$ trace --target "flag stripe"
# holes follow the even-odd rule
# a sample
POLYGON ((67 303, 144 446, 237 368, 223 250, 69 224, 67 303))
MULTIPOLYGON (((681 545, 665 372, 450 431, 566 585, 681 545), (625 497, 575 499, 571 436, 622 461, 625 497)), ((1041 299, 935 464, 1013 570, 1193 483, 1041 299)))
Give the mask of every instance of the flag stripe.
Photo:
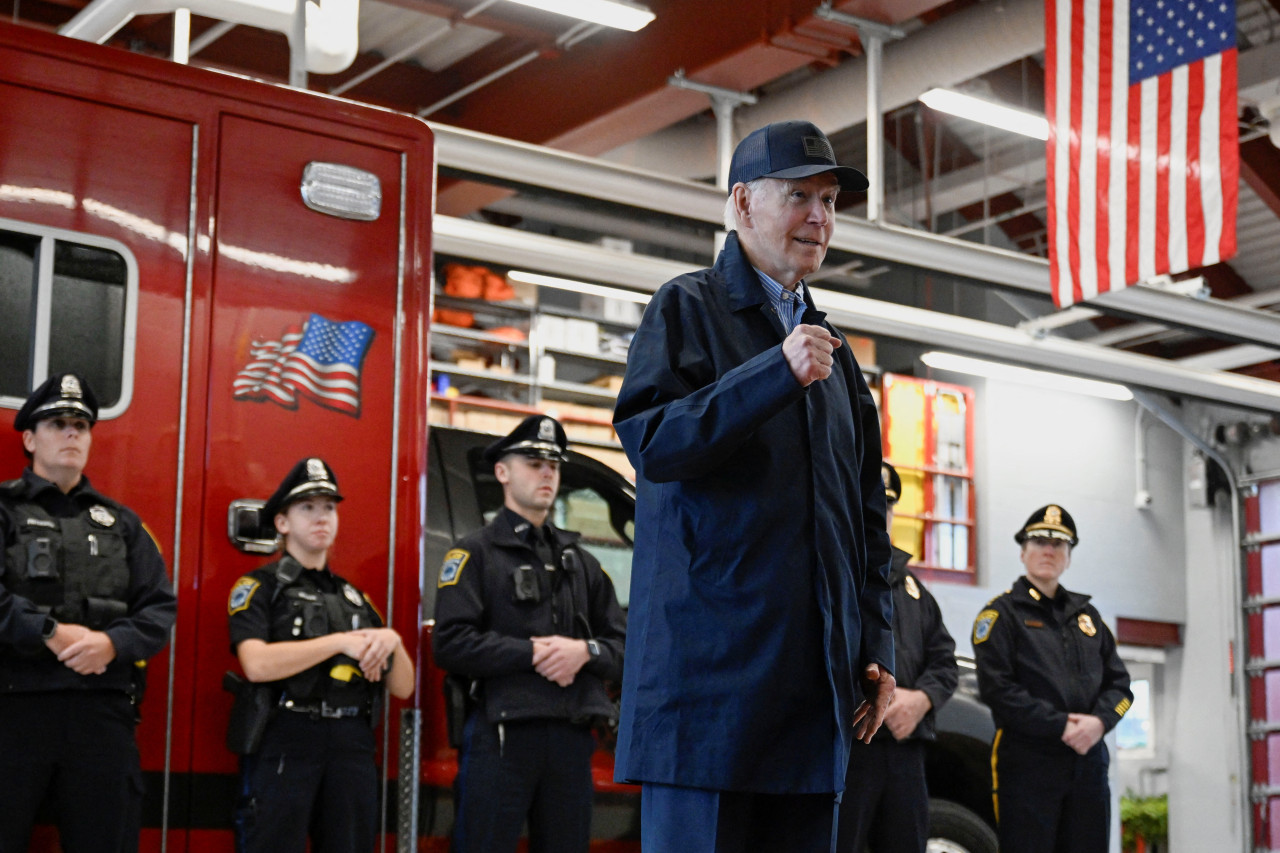
MULTIPOLYGON (((1081 235, 1079 205, 1081 192, 1079 167, 1081 159, 1080 143, 1081 133, 1075 132, 1068 135, 1068 161, 1071 165, 1069 172, 1067 206, 1067 225, 1073 235, 1081 235)), ((1072 129, 1081 128, 1083 71, 1082 52, 1073 51, 1070 55, 1070 121, 1072 129)), ((1079 238, 1068 241, 1069 265, 1072 284, 1073 301, 1082 299, 1080 283, 1080 256, 1081 248, 1079 238)), ((1084 3, 1077 3, 1072 7, 1071 26, 1071 40, 1074 45, 1080 45, 1084 37, 1084 3)))
POLYGON ((1221 89, 1218 134, 1219 167, 1214 176, 1220 175, 1220 181, 1215 183, 1215 188, 1221 195, 1222 218, 1217 224, 1221 229, 1219 240, 1220 252, 1215 261, 1233 257, 1237 248, 1235 223, 1239 186, 1239 163, 1237 109, 1238 98, 1237 53, 1234 48, 1217 56, 1217 86, 1221 89))
POLYGON ((1110 202, 1113 187, 1110 165, 1112 140, 1114 47, 1113 42, 1113 9, 1110 3, 1098 2, 1097 47, 1098 52, 1097 107, 1097 143, 1095 147, 1096 190, 1094 194, 1095 230, 1097 269, 1093 295, 1110 288, 1111 263, 1110 202))
POLYGON ((1204 262, 1205 231, 1204 210, 1201 195, 1201 180, 1202 176, 1200 124, 1203 120, 1204 100, 1204 64, 1202 60, 1187 67, 1188 75, 1186 119, 1186 180, 1183 187, 1186 202, 1186 268, 1200 267, 1204 262))
POLYGON ((1128 123, 1129 89, 1127 69, 1129 32, 1129 21, 1126 15, 1116 14, 1111 3, 1105 3, 1111 9, 1110 51, 1112 70, 1110 93, 1112 114, 1109 123, 1111 134, 1110 156, 1108 162, 1111 191, 1107 207, 1109 214, 1108 253, 1109 277, 1103 281, 1107 290, 1125 286, 1129 243, 1126 227, 1129 193, 1127 165, 1127 153, 1130 136, 1128 123))

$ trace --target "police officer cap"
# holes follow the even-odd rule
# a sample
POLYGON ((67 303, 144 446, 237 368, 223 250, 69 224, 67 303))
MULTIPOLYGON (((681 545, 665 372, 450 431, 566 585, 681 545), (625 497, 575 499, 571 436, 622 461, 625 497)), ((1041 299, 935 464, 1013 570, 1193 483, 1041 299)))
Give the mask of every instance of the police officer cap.
POLYGON ((95 395, 87 382, 75 373, 63 373, 50 376, 30 395, 15 417, 14 429, 20 431, 34 429, 38 421, 53 417, 73 417, 85 419, 92 425, 96 422, 98 415, 98 404, 95 395))
POLYGON ((787 179, 798 179, 829 172, 835 176, 842 190, 861 191, 868 187, 868 181, 864 174, 855 168, 838 164, 827 136, 812 122, 792 120, 774 123, 755 130, 739 143, 732 156, 728 184, 730 188, 739 183, 748 183, 760 177, 787 179))
POLYGON ((882 478, 884 485, 887 502, 891 506, 896 504, 900 500, 902 490, 900 477, 892 465, 887 462, 882 462, 882 478))
POLYGON ((1028 519, 1024 526, 1015 535, 1015 541, 1021 544, 1030 538, 1047 538, 1065 541, 1073 548, 1078 542, 1077 531, 1074 521, 1068 512, 1057 505, 1050 504, 1035 511, 1028 519))
POLYGON ((339 493, 335 476, 331 468, 319 457, 308 457, 296 463, 264 506, 260 517, 269 525, 276 515, 285 511, 289 505, 301 499, 319 496, 329 497, 337 501, 343 500, 343 496, 339 493))
POLYGON ((491 464, 512 453, 533 457, 565 462, 568 458, 566 453, 567 439, 564 429, 555 419, 545 415, 531 415, 523 420, 511 433, 489 445, 484 452, 484 460, 491 464))

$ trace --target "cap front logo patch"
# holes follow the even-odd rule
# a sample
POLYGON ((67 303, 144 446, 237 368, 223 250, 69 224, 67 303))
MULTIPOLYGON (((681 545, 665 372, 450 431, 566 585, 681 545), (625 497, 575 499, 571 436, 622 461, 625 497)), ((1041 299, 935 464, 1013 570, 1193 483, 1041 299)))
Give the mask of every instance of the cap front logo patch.
POLYGON ((1045 524, 1060 526, 1062 525, 1062 519, 1061 508, 1051 505, 1046 508, 1044 520, 1045 524))
POLYGON ((538 437, 541 440, 554 442, 556 437, 555 435, 554 422, 549 418, 544 418, 539 422, 538 437))
POLYGON ((833 151, 828 140, 821 137, 813 136, 805 136, 803 139, 804 152, 806 157, 820 158, 834 162, 835 159, 833 151))
POLYGON ((68 398, 78 399, 82 398, 83 394, 79 380, 76 376, 68 374, 63 377, 61 381, 61 396, 68 398))
POLYGON ((308 458, 306 465, 308 479, 315 481, 327 479, 327 473, 323 461, 318 458, 308 458))

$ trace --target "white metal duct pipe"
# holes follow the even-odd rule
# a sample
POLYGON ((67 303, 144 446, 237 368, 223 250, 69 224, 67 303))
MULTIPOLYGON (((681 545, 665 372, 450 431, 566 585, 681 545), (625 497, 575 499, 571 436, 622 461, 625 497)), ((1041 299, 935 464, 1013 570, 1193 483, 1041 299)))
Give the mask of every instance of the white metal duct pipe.
MULTIPOLYGON (((915 101, 927 88, 953 86, 1044 50, 1044 0, 1006 0, 977 4, 946 18, 945 25, 925 27, 883 48, 881 108, 883 114, 915 101)), ((859 57, 760 100, 757 105, 742 109, 735 118, 745 132, 776 121, 804 118, 831 134, 866 121, 867 59, 859 57)), ((702 123, 686 122, 615 149, 604 157, 642 168, 690 177, 714 175, 714 140, 712 130, 702 123)))
MULTIPOLYGON (((135 15, 172 13, 180 7, 217 20, 281 32, 290 38, 291 48, 296 49, 292 31, 296 3, 291 0, 157 0, 94 0, 58 30, 62 35, 103 44, 135 15)), ((358 52, 359 0, 324 0, 320 3, 308 0, 306 19, 306 67, 309 72, 324 74, 338 73, 350 66, 358 52)))
MULTIPOLYGON (((1015 328, 814 288, 815 302, 839 327, 851 331, 919 342, 937 348, 948 348, 1031 367, 1141 387, 1260 411, 1280 412, 1280 384, 1235 374, 1185 367, 1174 362, 1058 338, 1035 339, 1015 328)), ((650 293, 674 276, 692 270, 691 266, 452 217, 438 216, 433 221, 433 241, 436 252, 522 267, 589 282, 605 281, 650 293)))

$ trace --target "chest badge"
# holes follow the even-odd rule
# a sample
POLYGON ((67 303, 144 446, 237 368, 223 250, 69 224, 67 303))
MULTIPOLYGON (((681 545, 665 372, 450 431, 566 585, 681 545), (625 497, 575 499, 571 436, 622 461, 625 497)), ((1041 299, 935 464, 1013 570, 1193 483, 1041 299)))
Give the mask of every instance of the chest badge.
POLYGON ((93 522, 102 527, 112 527, 116 522, 116 516, 104 506, 100 505, 95 505, 89 509, 89 517, 93 522))
POLYGON ((920 597, 920 589, 914 577, 909 575, 905 576, 904 585, 905 590, 910 597, 918 600, 920 597))
POLYGON ((990 637, 991 631, 999 615, 998 611, 991 609, 986 609, 981 612, 974 623, 973 634, 973 642, 975 645, 984 642, 990 637))
POLYGON ((1097 630, 1090 617, 1087 613, 1083 613, 1078 616, 1078 625, 1081 631, 1087 636, 1092 637, 1096 635, 1097 630))
POLYGON ((363 606, 364 601, 363 598, 357 589, 349 583, 344 584, 343 593, 346 599, 354 606, 359 607, 363 606))

